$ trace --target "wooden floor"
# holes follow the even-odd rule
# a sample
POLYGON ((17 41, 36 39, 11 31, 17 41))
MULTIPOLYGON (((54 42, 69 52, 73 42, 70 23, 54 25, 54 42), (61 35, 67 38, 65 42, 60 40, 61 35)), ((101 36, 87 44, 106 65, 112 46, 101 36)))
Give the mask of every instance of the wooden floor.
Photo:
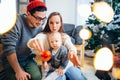
MULTIPOLYGON (((88 80, 99 80, 95 75, 95 71, 96 71, 93 65, 93 59, 95 58, 91 58, 94 57, 94 53, 91 52, 93 51, 87 51, 86 49, 85 54, 89 56, 89 57, 84 56, 84 63, 82 67, 81 68, 84 74, 87 79, 88 80), (90 56, 91 56, 92 57, 90 57, 90 56)), ((81 52, 80 52, 82 48, 82 46, 80 45, 75 45, 77 49, 79 58, 80 60, 80 56, 81 52)))
POLYGON ((95 75, 95 70, 93 66, 93 58, 85 57, 84 59, 84 63, 83 67, 81 67, 82 70, 84 74, 87 79, 88 80, 99 80, 95 75))

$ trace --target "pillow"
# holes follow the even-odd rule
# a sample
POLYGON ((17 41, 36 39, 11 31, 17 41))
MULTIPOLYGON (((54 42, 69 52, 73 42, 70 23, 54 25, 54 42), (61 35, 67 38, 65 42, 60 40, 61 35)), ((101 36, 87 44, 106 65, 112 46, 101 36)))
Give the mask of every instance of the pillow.
POLYGON ((79 32, 82 28, 82 26, 76 26, 75 30, 74 31, 74 35, 73 36, 75 40, 75 44, 82 44, 82 40, 79 35, 79 32))
POLYGON ((66 33, 70 36, 72 36, 75 28, 75 25, 74 24, 64 23, 63 27, 64 25, 64 29, 65 33, 66 33))

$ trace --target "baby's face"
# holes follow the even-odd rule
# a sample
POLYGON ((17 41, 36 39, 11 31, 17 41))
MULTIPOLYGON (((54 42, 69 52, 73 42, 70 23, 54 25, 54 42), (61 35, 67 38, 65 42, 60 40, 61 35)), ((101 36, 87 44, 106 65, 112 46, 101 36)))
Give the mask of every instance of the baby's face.
POLYGON ((55 36, 51 36, 49 39, 50 45, 54 50, 60 49, 58 48, 62 45, 62 41, 60 36, 59 35, 57 36, 53 35, 55 36))

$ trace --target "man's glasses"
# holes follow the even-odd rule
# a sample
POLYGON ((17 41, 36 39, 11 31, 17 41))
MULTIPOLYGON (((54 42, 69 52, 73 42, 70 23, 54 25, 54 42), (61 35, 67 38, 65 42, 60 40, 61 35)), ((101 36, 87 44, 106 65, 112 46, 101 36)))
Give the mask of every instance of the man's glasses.
POLYGON ((37 21, 45 21, 47 18, 46 17, 42 18, 37 16, 37 17, 31 14, 37 21))

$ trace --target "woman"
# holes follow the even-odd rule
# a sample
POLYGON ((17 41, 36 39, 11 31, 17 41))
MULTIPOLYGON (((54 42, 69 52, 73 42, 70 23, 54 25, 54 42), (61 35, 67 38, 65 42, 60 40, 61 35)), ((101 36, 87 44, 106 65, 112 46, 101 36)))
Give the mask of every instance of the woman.
MULTIPOLYGON (((29 47, 34 49, 35 50, 41 51, 48 50, 50 47, 48 43, 47 37, 47 33, 52 32, 64 32, 63 27, 63 23, 62 18, 60 14, 61 13, 55 12, 54 12, 50 14, 48 18, 47 22, 43 31, 41 31, 43 32, 39 34, 34 38, 29 40, 28 45, 29 47)), ((84 77, 80 69, 81 68, 75 67, 76 66, 79 66, 80 65, 79 60, 77 54, 76 48, 75 47, 72 43, 70 38, 67 34, 63 33, 65 34, 62 34, 62 38, 63 44, 64 45, 68 48, 69 52, 68 54, 68 58, 71 60, 75 66, 71 66, 73 67, 71 67, 66 71, 65 75, 71 80, 84 80, 84 77)))

